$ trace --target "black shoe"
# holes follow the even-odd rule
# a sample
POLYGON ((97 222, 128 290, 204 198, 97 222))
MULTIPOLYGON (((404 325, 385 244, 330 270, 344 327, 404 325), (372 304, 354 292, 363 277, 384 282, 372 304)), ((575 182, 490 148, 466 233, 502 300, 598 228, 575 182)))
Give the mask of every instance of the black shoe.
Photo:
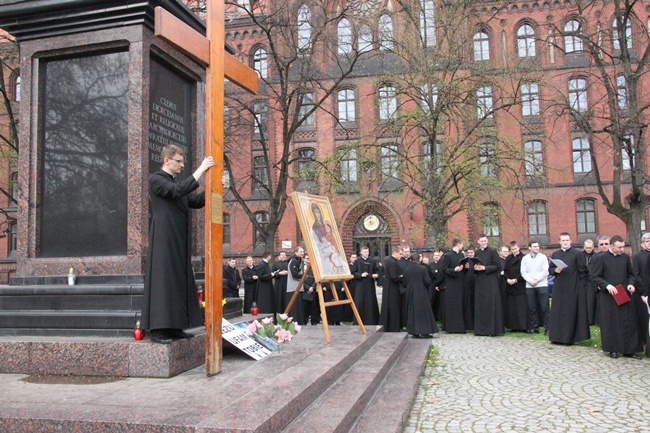
POLYGON ((153 333, 150 338, 151 341, 155 343, 162 344, 169 344, 173 342, 174 341, 172 337, 167 333, 153 333))
POLYGON ((615 359, 620 357, 620 354, 619 354, 615 352, 610 352, 609 356, 611 356, 609 357, 615 359))
POLYGON ((642 359, 640 355, 636 354, 625 354, 622 356, 629 358, 635 359, 636 360, 640 360, 642 359))

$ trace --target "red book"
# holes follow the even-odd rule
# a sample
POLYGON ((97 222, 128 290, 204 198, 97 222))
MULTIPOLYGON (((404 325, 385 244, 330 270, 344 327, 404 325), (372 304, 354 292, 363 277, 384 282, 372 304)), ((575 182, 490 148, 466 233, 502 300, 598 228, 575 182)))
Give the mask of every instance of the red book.
POLYGON ((616 286, 617 292, 617 294, 613 296, 618 306, 620 306, 630 301, 630 298, 628 294, 626 289, 621 285, 620 284, 616 286))

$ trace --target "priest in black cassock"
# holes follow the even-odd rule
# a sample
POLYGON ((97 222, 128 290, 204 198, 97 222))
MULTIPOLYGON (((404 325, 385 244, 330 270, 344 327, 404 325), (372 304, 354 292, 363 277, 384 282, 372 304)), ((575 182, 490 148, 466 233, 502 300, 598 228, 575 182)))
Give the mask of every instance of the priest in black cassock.
POLYGON ((384 328, 384 332, 400 332, 402 329, 402 296, 400 292, 400 286, 402 283, 402 273, 399 265, 399 261, 401 257, 401 246, 397 245, 392 247, 392 255, 384 261, 384 284, 382 294, 382 304, 380 318, 380 323, 384 328))
POLYGON ((528 305, 525 291, 526 289, 526 282, 521 274, 521 263, 523 255, 517 242, 513 240, 510 244, 510 250, 511 254, 506 258, 504 272, 506 283, 507 311, 506 316, 505 327, 513 331, 527 331, 528 311, 528 305))
POLYGON ((555 275, 550 316, 549 340, 553 343, 570 344, 590 339, 589 320, 587 310, 586 283, 588 274, 588 269, 582 253, 575 248, 571 247, 571 236, 564 231, 559 238, 561 248, 552 254, 549 267, 549 275, 555 275), (562 267, 552 260, 559 260, 568 266, 562 267))
POLYGON ((644 233, 641 239, 641 250, 633 256, 633 270, 635 278, 635 286, 636 290, 633 296, 639 319, 639 337, 642 343, 646 345, 646 354, 650 353, 648 338, 648 332, 649 318, 647 302, 642 298, 650 293, 650 233, 644 233))
POLYGON ((288 267, 288 262, 286 252, 281 251, 278 256, 277 260, 273 264, 272 268, 273 278, 273 305, 274 319, 276 313, 283 313, 287 303, 286 289, 287 285, 288 267))
MULTIPOLYGON (((402 250, 402 257, 399 259, 398 264, 399 265, 402 276, 410 264, 410 258, 411 254, 410 249, 410 245, 401 244, 402 250)), ((406 289, 405 284, 403 281, 400 287, 400 291, 402 298, 402 327, 406 327, 406 306, 407 306, 405 297, 406 295, 406 289)))
MULTIPOLYGON (((474 269, 474 262, 469 261, 463 266, 465 267, 464 274, 464 288, 467 298, 467 302, 465 312, 465 326, 468 331, 474 331, 475 299, 475 285, 476 277, 474 269)), ((470 245, 466 251, 466 256, 470 259, 475 257, 475 252, 476 250, 474 246, 470 245)))
POLYGON ((626 290, 630 293, 635 293, 634 278, 630 257, 623 251, 625 243, 620 236, 613 236, 610 240, 609 250, 594 257, 591 264, 592 279, 597 286, 604 290, 599 299, 601 317, 600 322, 602 341, 602 350, 610 353, 610 358, 617 358, 621 356, 630 357, 636 359, 642 359, 636 354, 642 350, 639 343, 637 315, 633 302, 628 302, 618 306, 613 296, 619 290, 626 290), (622 288, 616 289, 619 284, 622 288))
POLYGON ((420 258, 419 253, 412 253, 409 266, 407 267, 403 276, 405 286, 407 291, 406 296, 407 307, 406 328, 407 332, 416 338, 431 338, 433 334, 439 332, 431 306, 429 295, 429 287, 432 283, 427 269, 422 265, 418 263, 420 258))
POLYGON ((474 266, 474 270, 476 275, 475 286, 475 316, 474 331, 476 336, 490 336, 501 335, 505 333, 503 320, 502 305, 499 288, 499 276, 501 269, 501 260, 497 251, 492 248, 488 245, 488 237, 484 234, 480 234, 478 240, 480 248, 475 252, 475 257, 479 259, 481 263, 474 266))
POLYGON ((267 254, 257 265, 258 275, 257 300, 256 301, 259 309, 259 313, 274 313, 274 305, 273 298, 274 294, 273 285, 273 279, 275 275, 271 269, 269 262, 272 256, 271 254, 267 254))
POLYGON ((197 295, 191 260, 191 223, 190 208, 202 208, 205 204, 204 194, 192 194, 199 186, 198 180, 215 164, 212 157, 206 157, 194 173, 183 180, 176 180, 184 166, 185 152, 178 146, 168 145, 161 150, 162 170, 150 175, 150 210, 152 215, 149 231, 149 246, 146 265, 143 300, 141 326, 150 332, 152 341, 169 345, 174 340, 192 337, 182 329, 204 325, 204 321, 197 295))
POLYGON ((248 314, 253 303, 256 302, 257 296, 257 291, 259 274, 252 257, 248 256, 246 259, 246 266, 242 270, 242 278, 244 281, 244 298, 243 309, 244 313, 248 314))
POLYGON ((379 325, 379 312, 377 299, 375 282, 378 277, 378 269, 375 261, 369 257, 369 248, 365 246, 360 251, 361 255, 356 261, 354 267, 354 275, 356 282, 356 292, 354 300, 357 309, 364 325, 379 325))
POLYGON ((452 249, 442 256, 440 267, 445 276, 445 300, 442 306, 442 313, 444 317, 444 321, 442 321, 442 330, 448 333, 465 333, 467 329, 466 325, 468 321, 465 316, 468 312, 467 305, 469 301, 465 279, 466 268, 461 262, 464 258, 462 241, 458 238, 452 239, 452 249))

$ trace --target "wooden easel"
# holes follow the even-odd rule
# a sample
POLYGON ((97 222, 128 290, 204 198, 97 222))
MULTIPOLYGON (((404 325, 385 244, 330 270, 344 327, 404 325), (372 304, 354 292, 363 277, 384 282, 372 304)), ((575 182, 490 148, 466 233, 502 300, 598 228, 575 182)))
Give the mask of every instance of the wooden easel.
MULTIPOLYGON (((330 339, 329 328, 326 311, 326 307, 330 307, 342 305, 350 305, 352 309, 357 322, 362 333, 365 335, 366 331, 357 309, 346 282, 346 280, 338 280, 328 280, 318 281, 316 284, 316 288, 320 304, 320 310, 326 342, 329 343, 330 339), (322 282, 329 282, 330 288, 332 292, 334 300, 325 303, 322 286, 322 282), (335 281, 340 281, 348 299, 340 301, 335 285, 335 281)), ((285 314, 289 313, 297 297, 299 292, 303 285, 306 277, 312 265, 309 264, 300 280, 284 312, 285 314)))

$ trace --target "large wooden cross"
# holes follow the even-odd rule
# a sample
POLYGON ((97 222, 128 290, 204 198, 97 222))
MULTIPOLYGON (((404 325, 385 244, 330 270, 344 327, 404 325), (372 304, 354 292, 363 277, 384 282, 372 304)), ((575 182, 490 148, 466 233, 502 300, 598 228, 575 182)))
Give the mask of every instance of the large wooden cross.
POLYGON ((258 74, 225 51, 224 0, 207 0, 207 35, 203 36, 160 6, 155 8, 155 35, 166 41, 190 57, 206 67, 206 101, 205 105, 206 121, 206 154, 214 156, 215 166, 206 174, 205 249, 205 281, 206 303, 205 313, 206 331, 206 372, 208 376, 221 372, 222 348, 221 323, 222 317, 223 205, 223 186, 221 180, 223 175, 224 99, 224 77, 252 93, 256 93, 258 86, 258 74))

